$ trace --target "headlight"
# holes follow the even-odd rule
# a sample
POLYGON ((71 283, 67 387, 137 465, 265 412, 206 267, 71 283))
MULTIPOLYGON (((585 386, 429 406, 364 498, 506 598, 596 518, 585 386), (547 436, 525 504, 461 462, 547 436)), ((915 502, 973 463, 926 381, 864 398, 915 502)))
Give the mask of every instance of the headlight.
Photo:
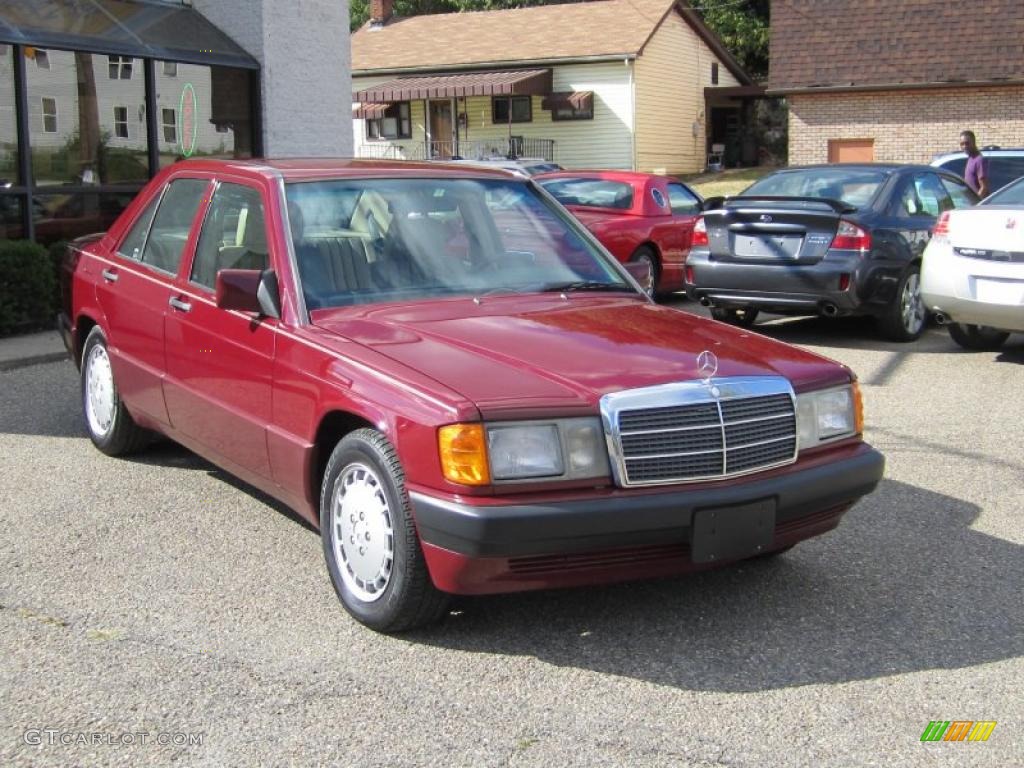
POLYGON ((442 468, 446 477, 454 482, 473 485, 485 484, 488 478, 498 482, 532 479, 582 479, 608 476, 610 471, 601 423, 598 418, 575 418, 559 420, 450 425, 439 430, 439 445, 442 468), (476 430, 485 435, 486 440, 475 441, 476 430), (456 445, 461 450, 453 450, 453 436, 459 436, 456 445))
POLYGON ((856 381, 849 386, 799 394, 797 400, 798 444, 800 450, 813 447, 822 443, 858 434, 863 430, 863 415, 861 397, 859 387, 856 381))

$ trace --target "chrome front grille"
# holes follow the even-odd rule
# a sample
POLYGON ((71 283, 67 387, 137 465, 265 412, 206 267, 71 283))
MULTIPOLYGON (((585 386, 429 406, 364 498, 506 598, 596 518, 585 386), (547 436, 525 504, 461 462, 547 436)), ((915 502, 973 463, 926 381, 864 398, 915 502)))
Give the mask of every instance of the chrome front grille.
POLYGON ((683 383, 617 393, 602 398, 602 415, 617 482, 624 487, 720 479, 781 466, 796 461, 797 431, 794 394, 788 381, 779 377, 745 377, 683 383))

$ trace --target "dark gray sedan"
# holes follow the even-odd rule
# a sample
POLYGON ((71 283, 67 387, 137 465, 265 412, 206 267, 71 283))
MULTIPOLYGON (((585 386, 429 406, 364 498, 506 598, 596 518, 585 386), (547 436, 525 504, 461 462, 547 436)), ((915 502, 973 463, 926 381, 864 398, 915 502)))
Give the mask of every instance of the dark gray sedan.
POLYGON ((692 247, 685 271, 687 296, 711 307, 714 318, 738 325, 752 326, 760 310, 783 314, 868 315, 876 317, 885 336, 898 341, 912 341, 922 334, 928 314, 920 296, 920 261, 937 218, 943 211, 975 205, 977 197, 958 176, 929 166, 886 164, 839 164, 782 169, 763 177, 735 198, 710 198, 695 226, 692 247))

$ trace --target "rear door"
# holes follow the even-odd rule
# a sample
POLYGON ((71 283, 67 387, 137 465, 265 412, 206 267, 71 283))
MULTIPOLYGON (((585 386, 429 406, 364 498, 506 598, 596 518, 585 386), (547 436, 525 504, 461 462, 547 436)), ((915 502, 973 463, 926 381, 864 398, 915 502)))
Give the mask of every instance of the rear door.
POLYGON ((893 236, 892 248, 884 250, 883 257, 904 261, 920 258, 931 236, 931 232, 939 215, 943 212, 957 207, 949 191, 936 173, 929 171, 919 171, 906 175, 897 186, 890 205, 889 228, 893 236))
POLYGON ((108 338, 116 381, 127 404, 164 423, 169 423, 161 384, 165 371, 164 338, 164 318, 173 290, 173 285, 199 206, 209 182, 205 179, 179 178, 172 179, 143 212, 118 246, 110 261, 103 265, 102 278, 97 288, 97 298, 106 318, 108 338))
POLYGON ((218 309, 215 297, 216 273, 225 268, 266 270, 270 265, 264 189, 248 180, 225 178, 217 182, 202 224, 191 266, 174 289, 175 304, 169 308, 166 320, 167 378, 164 385, 168 410, 173 426, 228 462, 271 479, 265 427, 271 422, 271 387, 277 320, 246 312, 218 309))

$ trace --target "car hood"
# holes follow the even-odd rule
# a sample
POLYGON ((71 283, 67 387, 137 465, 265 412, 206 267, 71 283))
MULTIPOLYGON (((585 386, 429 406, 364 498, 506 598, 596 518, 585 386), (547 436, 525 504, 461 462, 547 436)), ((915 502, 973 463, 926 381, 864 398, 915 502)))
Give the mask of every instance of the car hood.
POLYGON ((849 371, 833 361, 753 333, 664 307, 625 297, 571 295, 566 299, 556 294, 532 297, 492 297, 413 304, 319 310, 313 312, 313 324, 424 374, 471 400, 486 417, 549 413, 555 409, 593 413, 601 396, 611 392, 703 378, 697 369, 697 355, 708 349, 719 359, 717 377, 783 375, 800 391, 849 381, 849 371))

